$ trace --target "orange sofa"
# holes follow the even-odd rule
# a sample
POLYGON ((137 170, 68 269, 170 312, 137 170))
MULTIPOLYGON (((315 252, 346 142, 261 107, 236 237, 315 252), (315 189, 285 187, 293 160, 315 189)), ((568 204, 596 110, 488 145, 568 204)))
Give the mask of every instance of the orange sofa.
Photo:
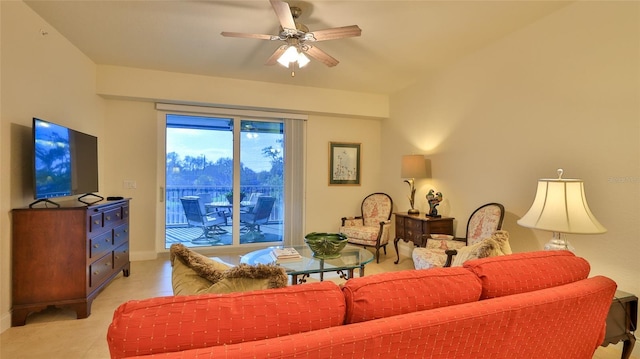
POLYGON ((588 277, 590 266, 585 260, 566 251, 539 251, 473 260, 460 267, 392 272, 351 279, 341 286, 331 282, 319 282, 282 288, 230 294, 161 297, 124 303, 115 312, 107 337, 112 358, 144 357, 163 358, 469 358, 513 359, 542 358, 590 359, 604 337, 605 321, 616 287, 615 282, 603 276, 588 277))

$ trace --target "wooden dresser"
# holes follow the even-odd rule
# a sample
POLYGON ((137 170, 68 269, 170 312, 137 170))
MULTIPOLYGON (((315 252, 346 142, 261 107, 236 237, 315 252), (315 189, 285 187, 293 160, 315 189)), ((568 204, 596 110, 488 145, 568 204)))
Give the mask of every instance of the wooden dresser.
POLYGON ((90 205, 85 205, 77 201, 60 203, 61 207, 13 209, 12 214, 12 326, 24 325, 29 314, 44 309, 48 306, 70 307, 76 311, 78 320, 90 316, 92 301, 107 284, 122 270, 125 277, 129 276, 130 269, 129 252, 129 198, 90 205))
POLYGON ((397 264, 399 260, 398 241, 401 239, 407 242, 413 242, 415 246, 422 247, 426 245, 423 235, 428 235, 433 233, 438 234, 444 234, 453 235, 454 230, 453 225, 454 218, 450 217, 438 217, 440 218, 427 217, 423 214, 417 215, 412 215, 406 213, 394 213, 395 217, 395 233, 394 246, 398 257, 394 263, 397 264))

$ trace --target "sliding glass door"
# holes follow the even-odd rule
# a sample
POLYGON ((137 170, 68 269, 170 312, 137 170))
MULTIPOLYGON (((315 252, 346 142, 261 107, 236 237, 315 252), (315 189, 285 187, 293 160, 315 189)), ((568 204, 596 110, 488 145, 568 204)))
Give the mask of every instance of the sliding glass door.
POLYGON ((285 120, 250 118, 243 116, 201 116, 166 113, 166 148, 165 201, 166 205, 165 248, 176 242, 189 246, 238 246, 260 243, 267 245, 277 245, 283 242, 285 224, 285 120))

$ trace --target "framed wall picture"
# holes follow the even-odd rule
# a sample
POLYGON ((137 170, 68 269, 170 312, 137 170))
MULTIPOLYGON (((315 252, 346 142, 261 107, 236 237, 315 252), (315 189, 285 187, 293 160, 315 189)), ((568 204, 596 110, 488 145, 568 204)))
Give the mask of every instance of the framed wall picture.
POLYGON ((329 142, 329 185, 361 185, 361 144, 357 143, 351 143, 329 142))

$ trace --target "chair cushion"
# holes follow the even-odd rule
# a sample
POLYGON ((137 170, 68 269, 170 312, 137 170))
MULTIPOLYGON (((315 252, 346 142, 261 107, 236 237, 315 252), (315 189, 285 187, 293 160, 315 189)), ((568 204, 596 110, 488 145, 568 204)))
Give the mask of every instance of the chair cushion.
POLYGON ((558 286, 587 278, 590 268, 588 262, 568 251, 542 251, 528 252, 466 261, 463 266, 476 274, 482 282, 482 299, 492 298, 521 293, 558 286))
POLYGON ((424 248, 419 247, 413 249, 412 253, 412 257, 415 269, 428 269, 432 268, 443 267, 446 261, 447 256, 444 249, 436 249, 424 248))
POLYGON ((190 250, 182 244, 175 244, 171 246, 172 284, 174 295, 187 295, 196 294, 241 292, 262 289, 277 288, 286 286, 288 279, 286 273, 282 267, 271 265, 253 265, 241 264, 237 266, 230 266, 190 250))
POLYGON ((342 287, 347 306, 345 324, 353 323, 419 311, 475 301, 479 299, 481 292, 481 284, 479 280, 474 274, 463 268, 438 268, 431 270, 410 270, 384 273, 368 276, 349 279, 342 287))
POLYGON ((340 227, 339 232, 344 234, 348 237, 349 241, 353 243, 371 243, 375 244, 377 240, 380 230, 380 226, 378 225, 376 226, 348 226, 340 227))

